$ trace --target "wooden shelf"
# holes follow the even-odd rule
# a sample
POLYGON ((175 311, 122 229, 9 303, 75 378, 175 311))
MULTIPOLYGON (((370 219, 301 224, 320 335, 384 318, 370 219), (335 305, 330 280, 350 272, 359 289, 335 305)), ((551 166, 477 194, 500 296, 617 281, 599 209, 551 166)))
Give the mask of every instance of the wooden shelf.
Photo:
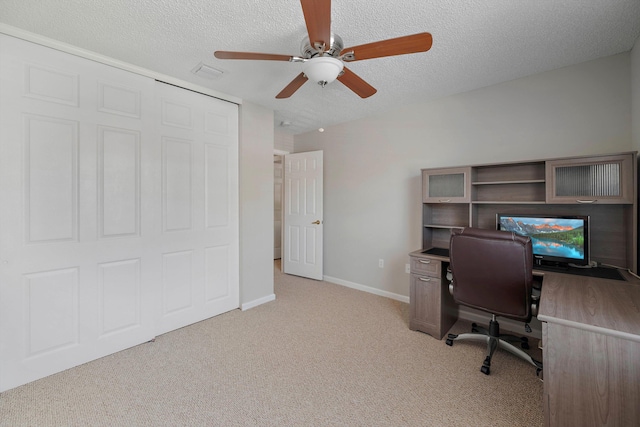
POLYGON ((473 201, 472 204, 477 205, 489 205, 493 204, 498 205, 510 205, 508 204, 515 205, 543 205, 547 203, 544 201, 473 201))
POLYGON ((493 181, 479 182, 481 181, 472 182, 472 185, 476 186, 483 185, 497 185, 518 184, 522 184, 543 183, 543 185, 546 181, 542 179, 537 179, 535 180, 524 180, 502 181, 493 181))

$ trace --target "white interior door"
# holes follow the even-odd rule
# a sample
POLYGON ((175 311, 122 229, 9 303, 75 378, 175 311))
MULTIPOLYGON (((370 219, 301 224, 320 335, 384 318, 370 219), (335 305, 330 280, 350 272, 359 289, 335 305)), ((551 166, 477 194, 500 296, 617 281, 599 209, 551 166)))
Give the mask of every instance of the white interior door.
POLYGON ((284 244, 283 269, 285 273, 321 280, 323 276, 323 151, 318 151, 311 152, 290 154, 284 156, 284 180, 285 184, 284 201, 284 244))

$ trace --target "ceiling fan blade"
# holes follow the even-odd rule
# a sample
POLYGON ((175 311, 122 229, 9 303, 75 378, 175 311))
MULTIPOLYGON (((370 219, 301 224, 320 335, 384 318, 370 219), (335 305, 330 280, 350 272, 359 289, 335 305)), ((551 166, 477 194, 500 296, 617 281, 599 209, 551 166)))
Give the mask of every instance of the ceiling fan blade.
POLYGON ((301 3, 311 46, 315 47, 316 43, 323 45, 327 48, 329 48, 331 41, 331 0, 301 0, 301 3))
POLYGON ((432 45, 432 35, 426 32, 371 43, 348 48, 342 50, 340 55, 348 54, 353 51, 353 55, 345 55, 344 60, 349 62, 354 61, 391 56, 422 52, 428 51, 432 45))
POLYGON ((367 98, 375 94, 377 90, 349 69, 345 67, 343 70, 345 72, 340 76, 337 79, 346 86, 362 98, 367 98))
POLYGON ((288 98, 300 88, 308 79, 304 74, 305 73, 301 73, 288 84, 276 97, 278 99, 288 98))
POLYGON ((215 51, 214 56, 219 59, 229 59, 252 60, 261 60, 284 61, 291 61, 293 57, 289 55, 272 54, 258 53, 244 52, 222 51, 215 51))

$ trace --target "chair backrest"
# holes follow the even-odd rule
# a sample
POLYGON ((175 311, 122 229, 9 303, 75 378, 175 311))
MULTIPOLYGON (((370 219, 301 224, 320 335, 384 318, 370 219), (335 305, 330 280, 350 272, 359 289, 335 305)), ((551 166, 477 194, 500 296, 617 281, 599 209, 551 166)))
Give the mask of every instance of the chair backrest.
POLYGON ((533 280, 532 270, 533 262, 531 239, 511 232, 473 228, 453 229, 450 244, 450 267, 453 279, 453 298, 459 304, 464 305, 500 316, 527 322, 531 319, 531 296, 533 280))

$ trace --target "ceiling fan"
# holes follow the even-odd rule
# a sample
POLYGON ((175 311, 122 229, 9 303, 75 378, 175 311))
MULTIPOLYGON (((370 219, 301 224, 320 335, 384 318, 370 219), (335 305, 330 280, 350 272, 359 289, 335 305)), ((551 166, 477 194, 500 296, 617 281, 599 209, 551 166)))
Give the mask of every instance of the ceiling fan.
POLYGON ((217 51, 213 54, 219 59, 262 60, 297 62, 304 63, 302 72, 289 83, 275 98, 281 99, 290 97, 309 79, 316 82, 323 87, 336 79, 342 83, 362 98, 366 98, 376 93, 376 89, 343 65, 347 62, 428 51, 432 45, 432 36, 428 33, 421 33, 350 47, 345 49, 341 38, 337 35, 331 33, 331 0, 300 0, 308 34, 302 43, 301 56, 245 52, 217 51))

